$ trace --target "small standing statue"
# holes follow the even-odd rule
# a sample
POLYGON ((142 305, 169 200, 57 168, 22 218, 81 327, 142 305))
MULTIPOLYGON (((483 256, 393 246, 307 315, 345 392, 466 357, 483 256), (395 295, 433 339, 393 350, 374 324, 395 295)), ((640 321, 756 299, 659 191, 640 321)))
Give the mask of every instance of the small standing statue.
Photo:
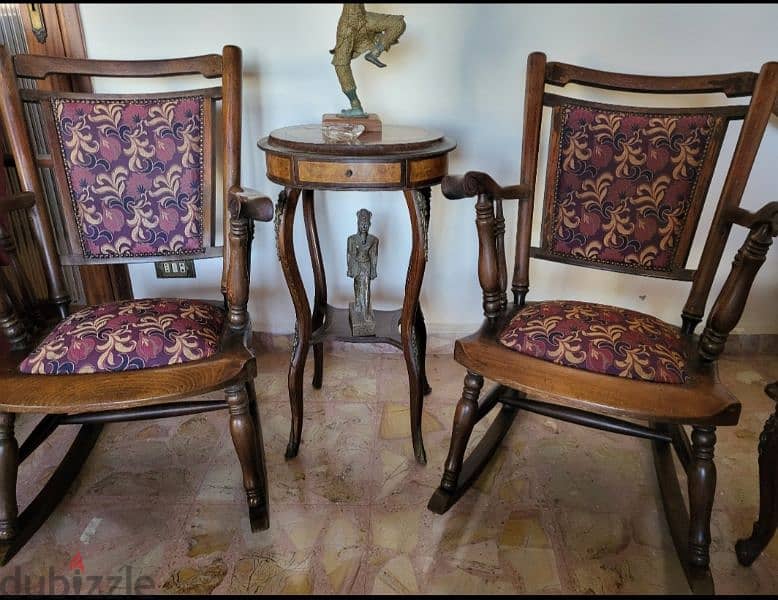
POLYGON ((366 52, 365 59, 377 67, 384 68, 385 64, 378 59, 380 55, 394 45, 405 30, 404 16, 367 12, 363 3, 344 3, 341 15, 338 23, 336 45, 330 52, 333 56, 332 62, 344 93, 351 103, 351 107, 341 111, 341 115, 348 117, 367 117, 357 96, 356 85, 350 64, 351 60, 366 52))
POLYGON ((370 282, 377 277, 377 261, 379 238, 368 233, 371 223, 372 212, 361 208, 357 213, 358 227, 358 232, 348 237, 347 244, 347 275, 354 278, 354 284, 355 302, 349 303, 349 318, 353 336, 366 336, 375 335, 375 322, 371 303, 370 282))

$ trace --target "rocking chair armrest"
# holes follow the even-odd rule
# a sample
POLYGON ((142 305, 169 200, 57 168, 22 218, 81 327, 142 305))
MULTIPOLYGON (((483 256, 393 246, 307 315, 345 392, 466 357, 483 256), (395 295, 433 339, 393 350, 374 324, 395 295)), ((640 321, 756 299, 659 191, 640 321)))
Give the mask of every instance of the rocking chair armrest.
POLYGON ((748 236, 736 255, 729 274, 714 304, 699 342, 699 352, 704 361, 715 361, 723 351, 728 335, 737 324, 742 316, 752 286, 758 272, 764 262, 774 237, 778 236, 778 202, 771 202, 755 213, 738 208, 729 211, 730 222, 750 228, 748 236))
POLYGON ((13 194, 3 198, 0 198, 0 214, 8 214, 14 211, 24 209, 29 209, 35 205, 35 194, 31 192, 22 192, 17 194, 13 194))
POLYGON ((224 283, 225 298, 227 303, 227 324, 232 331, 244 331, 251 327, 247 308, 249 293, 250 277, 251 243, 253 239, 253 221, 272 221, 275 209, 271 200, 257 191, 243 188, 239 186, 233 186, 228 193, 227 204, 229 219, 228 235, 225 241, 225 250, 228 258, 224 283))
POLYGON ((229 192, 229 199, 230 213, 234 216, 239 216, 251 219, 255 221, 269 222, 273 219, 274 213, 274 208, 272 200, 263 194, 255 190, 239 187, 233 187, 229 192), (238 203, 239 209, 238 208, 234 203, 238 203))
POLYGON ((446 176, 442 181, 441 188, 444 195, 449 199, 460 199, 483 194, 494 199, 509 200, 520 200, 529 199, 531 192, 530 186, 523 184, 502 187, 489 175, 482 172, 470 171, 460 176, 446 176))
POLYGON ((462 176, 446 176, 442 182, 442 191, 447 198, 454 199, 477 196, 475 207, 478 238, 478 279, 482 290, 484 315, 489 319, 494 319, 507 305, 506 289, 507 281, 504 242, 505 222, 502 210, 502 203, 494 200, 516 199, 525 201, 531 197, 531 188, 525 185, 501 187, 486 173, 471 171, 462 176))
POLYGON ((773 237, 778 236, 778 202, 774 201, 766 204, 755 213, 739 207, 729 209, 725 216, 725 220, 730 223, 740 225, 753 231, 764 225, 769 225, 771 229, 773 237))

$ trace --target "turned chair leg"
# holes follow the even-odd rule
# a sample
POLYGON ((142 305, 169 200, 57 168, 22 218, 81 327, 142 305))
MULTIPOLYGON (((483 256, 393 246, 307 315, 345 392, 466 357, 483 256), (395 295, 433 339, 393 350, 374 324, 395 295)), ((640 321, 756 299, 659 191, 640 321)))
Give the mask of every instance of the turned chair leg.
POLYGON ((454 493, 457 488, 459 476, 462 469, 465 451, 474 426, 477 421, 478 406, 477 401, 483 385, 483 377, 469 371, 465 377, 462 396, 456 408, 451 443, 440 487, 447 492, 454 493))
POLYGON ((246 389, 248 396, 248 402, 249 412, 252 418, 255 427, 258 431, 257 432, 261 440, 261 432, 258 408, 258 403, 256 395, 255 384, 253 379, 249 379, 246 383, 246 389))
POLYGON ((269 528, 267 493, 264 471, 263 457, 258 448, 259 438, 255 426, 246 385, 231 386, 225 390, 230 417, 230 430, 235 449, 241 465, 244 486, 248 503, 250 521, 252 532, 269 528))
POLYGON ((696 567, 707 568, 709 564, 709 549, 711 541, 710 528, 711 513, 714 500, 716 481, 716 470, 714 462, 714 449, 716 441, 715 426, 694 426, 691 437, 693 460, 688 472, 689 503, 690 507, 689 536, 689 562, 696 567))
POLYGON ((246 388, 248 396, 249 407, 255 429, 257 448, 257 452, 259 463, 259 469, 261 488, 265 490, 265 504, 267 504, 267 492, 268 488, 267 479, 266 462, 261 423, 259 412, 258 400, 256 394, 254 378, 246 381, 246 388))
POLYGON ((18 509, 16 497, 16 487, 18 468, 18 446, 14 434, 14 426, 15 414, 9 413, 0 413, 0 541, 10 541, 16 536, 18 525, 18 509))

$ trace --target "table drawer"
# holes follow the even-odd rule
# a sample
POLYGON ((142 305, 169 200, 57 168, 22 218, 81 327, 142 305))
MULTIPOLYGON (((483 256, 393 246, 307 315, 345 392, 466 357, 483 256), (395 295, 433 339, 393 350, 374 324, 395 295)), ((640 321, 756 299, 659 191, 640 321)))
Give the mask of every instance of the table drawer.
POLYGON ((369 184, 377 185, 382 184, 400 185, 402 176, 401 163, 397 162, 390 163, 382 162, 341 162, 300 160, 298 164, 298 181, 302 183, 351 184, 355 186, 369 184))

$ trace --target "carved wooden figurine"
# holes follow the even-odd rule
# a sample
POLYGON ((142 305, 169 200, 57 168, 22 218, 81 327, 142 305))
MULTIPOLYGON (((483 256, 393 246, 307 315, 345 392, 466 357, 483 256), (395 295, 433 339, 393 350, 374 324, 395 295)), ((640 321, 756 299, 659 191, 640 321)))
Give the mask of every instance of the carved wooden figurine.
POLYGON ((379 241, 377 237, 368 233, 371 223, 372 213, 365 209, 360 209, 357 214, 358 220, 358 232, 350 236, 347 241, 347 276, 354 278, 354 284, 355 302, 349 304, 349 319, 353 336, 368 336, 375 335, 375 320, 371 302, 370 282, 377 277, 377 258, 379 241))

